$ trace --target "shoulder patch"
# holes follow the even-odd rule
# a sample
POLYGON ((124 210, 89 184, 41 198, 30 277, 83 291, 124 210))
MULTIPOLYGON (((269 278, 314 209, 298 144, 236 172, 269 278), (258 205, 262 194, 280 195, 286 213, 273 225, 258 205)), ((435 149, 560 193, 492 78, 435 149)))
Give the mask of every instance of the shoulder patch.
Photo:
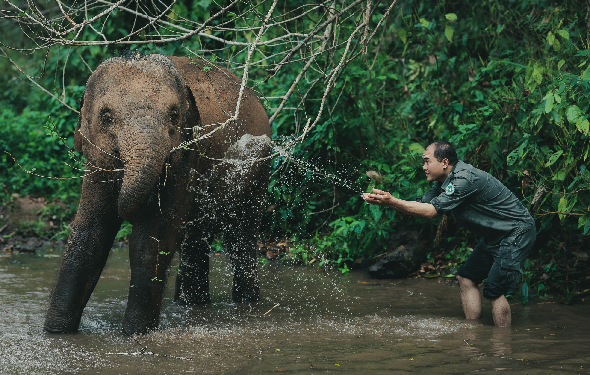
POLYGON ((452 195, 454 193, 455 189, 453 184, 451 183, 446 187, 445 191, 447 195, 452 195))

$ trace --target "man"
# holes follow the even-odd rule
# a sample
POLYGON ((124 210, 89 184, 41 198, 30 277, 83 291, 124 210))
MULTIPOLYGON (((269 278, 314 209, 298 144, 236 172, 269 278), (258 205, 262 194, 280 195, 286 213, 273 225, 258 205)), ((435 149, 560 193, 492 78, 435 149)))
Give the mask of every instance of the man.
POLYGON ((520 266, 528 254, 536 238, 536 230, 534 221, 529 213, 516 197, 501 183, 491 175, 459 160, 454 148, 449 142, 439 141, 428 146, 423 154, 423 168, 428 182, 434 182, 432 187, 419 201, 406 201, 395 198, 388 192, 373 189, 374 194, 368 193, 363 194, 363 199, 368 203, 390 207, 404 214, 432 218, 440 214, 450 214, 457 222, 476 234, 480 234, 483 238, 477 245, 464 265, 460 267, 457 277, 460 285, 462 304, 467 319, 477 319, 481 317, 481 299, 478 286, 487 277, 483 291, 483 296, 491 301, 495 326, 506 327, 511 326, 511 314, 510 307, 504 295, 510 290, 516 287, 520 266))

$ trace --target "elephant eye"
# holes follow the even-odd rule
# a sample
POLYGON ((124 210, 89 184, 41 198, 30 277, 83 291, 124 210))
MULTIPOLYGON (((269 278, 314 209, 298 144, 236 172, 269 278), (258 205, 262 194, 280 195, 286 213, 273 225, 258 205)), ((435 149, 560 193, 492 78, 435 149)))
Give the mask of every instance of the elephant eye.
POLYGON ((172 107, 169 112, 169 119, 171 123, 171 124, 175 125, 178 123, 179 119, 179 111, 177 107, 172 107))
POLYGON ((105 108, 100 111, 99 118, 100 116, 100 121, 103 127, 107 127, 113 124, 113 117, 110 110, 106 108, 105 108))

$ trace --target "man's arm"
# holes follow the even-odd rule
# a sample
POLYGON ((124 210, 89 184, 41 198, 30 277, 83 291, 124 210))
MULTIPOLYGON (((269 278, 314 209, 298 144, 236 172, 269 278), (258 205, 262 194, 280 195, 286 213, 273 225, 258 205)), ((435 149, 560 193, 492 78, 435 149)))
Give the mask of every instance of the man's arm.
POLYGON ((400 212, 408 215, 429 218, 435 218, 438 214, 436 210, 432 204, 412 201, 407 201, 396 198, 393 197, 390 193, 376 189, 373 189, 374 194, 369 193, 365 193, 362 195, 364 200, 368 203, 390 207, 400 212))

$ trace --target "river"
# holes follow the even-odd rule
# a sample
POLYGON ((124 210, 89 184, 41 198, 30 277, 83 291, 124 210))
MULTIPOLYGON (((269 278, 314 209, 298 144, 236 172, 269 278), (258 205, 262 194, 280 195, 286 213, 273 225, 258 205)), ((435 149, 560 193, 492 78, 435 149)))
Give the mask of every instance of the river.
POLYGON ((293 373, 306 374, 462 374, 467 373, 590 374, 590 303, 566 306, 557 300, 546 301, 534 300, 527 306, 512 303, 512 328, 494 328, 489 301, 484 301, 484 317, 477 321, 467 321, 463 317, 457 282, 432 279, 374 280, 364 271, 354 271, 344 275, 337 271, 323 271, 316 268, 268 264, 260 266, 261 302, 254 304, 230 304, 231 275, 228 260, 222 255, 211 255, 211 304, 187 308, 172 304, 174 268, 172 267, 159 331, 144 336, 128 338, 120 333, 126 303, 129 278, 128 253, 126 249, 114 249, 107 265, 84 313, 79 334, 51 335, 42 331, 49 293, 61 253, 59 249, 44 248, 33 254, 18 254, 0 257, 0 374, 11 374, 259 374, 293 373))

